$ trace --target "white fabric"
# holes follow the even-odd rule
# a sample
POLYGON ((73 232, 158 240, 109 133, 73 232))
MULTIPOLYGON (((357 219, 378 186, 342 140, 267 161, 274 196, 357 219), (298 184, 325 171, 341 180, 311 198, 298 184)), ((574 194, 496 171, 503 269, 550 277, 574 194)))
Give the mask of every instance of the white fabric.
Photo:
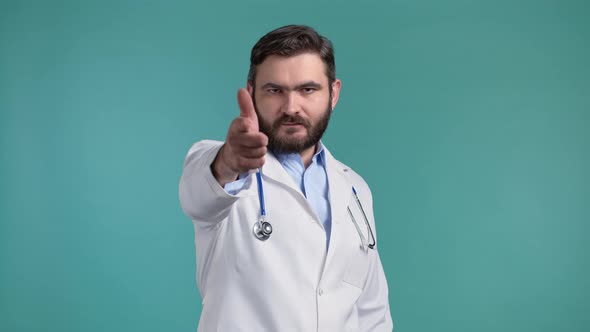
MULTIPOLYGON (((236 195, 230 195, 220 186, 211 173, 210 166, 223 142, 201 141, 192 146, 187 155, 179 188, 181 207, 194 223, 197 263, 197 281, 204 305, 197 331, 392 331, 393 327, 388 302, 388 287, 377 250, 362 249, 359 235, 347 212, 348 205, 355 215, 357 221, 364 221, 353 199, 352 186, 356 188, 372 227, 375 232, 371 192, 367 185, 359 175, 333 158, 326 148, 326 170, 328 175, 332 220, 330 247, 326 252, 326 236, 322 224, 305 198, 276 159, 268 153, 262 171, 268 220, 273 225, 273 233, 267 241, 259 241, 252 233, 252 224, 258 220, 260 212, 256 181, 249 181, 250 185, 236 195)), ((358 223, 364 236, 368 236, 364 223, 358 223)))

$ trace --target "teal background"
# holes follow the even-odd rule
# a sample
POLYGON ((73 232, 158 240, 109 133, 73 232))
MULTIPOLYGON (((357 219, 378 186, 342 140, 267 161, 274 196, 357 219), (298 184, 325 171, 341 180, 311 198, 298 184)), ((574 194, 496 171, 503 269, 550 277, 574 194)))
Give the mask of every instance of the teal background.
POLYGON ((269 30, 292 22, 312 25, 332 40, 336 46, 337 74, 343 81, 342 95, 324 141, 334 155, 362 174, 373 189, 380 252, 390 286, 390 304, 397 331, 590 331, 590 246, 588 242, 590 215, 590 5, 585 1, 378 1, 352 2, 305 1, 293 2, 257 1, 1 1, 0 11, 0 331, 195 331, 200 312, 200 300, 196 285, 192 225, 179 208, 177 189, 184 156, 192 143, 203 138, 223 139, 230 120, 237 115, 236 90, 245 84, 251 46, 269 30))

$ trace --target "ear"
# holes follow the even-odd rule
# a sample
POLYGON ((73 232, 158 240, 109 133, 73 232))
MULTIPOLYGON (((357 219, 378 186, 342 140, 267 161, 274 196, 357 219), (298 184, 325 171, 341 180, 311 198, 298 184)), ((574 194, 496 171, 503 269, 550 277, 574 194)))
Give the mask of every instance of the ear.
POLYGON ((251 83, 252 82, 247 82, 247 90, 252 97, 253 99, 254 95, 253 97, 253 91, 254 89, 251 83))
POLYGON ((333 83, 332 81, 332 95, 331 106, 334 110, 339 99, 339 95, 342 83, 341 82, 339 79, 335 79, 333 83))

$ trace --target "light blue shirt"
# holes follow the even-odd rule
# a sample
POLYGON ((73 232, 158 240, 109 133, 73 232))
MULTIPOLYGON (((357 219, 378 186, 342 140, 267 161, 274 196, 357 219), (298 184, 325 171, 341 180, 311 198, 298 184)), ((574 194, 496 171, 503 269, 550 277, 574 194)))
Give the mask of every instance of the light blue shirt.
MULTIPOLYGON (((328 191, 328 183, 326 170, 324 145, 319 141, 317 151, 312 158, 310 165, 305 169, 302 159, 298 153, 288 154, 275 154, 277 159, 290 176, 306 198, 318 218, 323 224, 326 234, 326 246, 329 246, 331 230, 331 218, 330 205, 328 191)), ((235 195, 244 187, 250 177, 240 175, 240 178, 236 181, 227 184, 223 187, 227 193, 235 195)))

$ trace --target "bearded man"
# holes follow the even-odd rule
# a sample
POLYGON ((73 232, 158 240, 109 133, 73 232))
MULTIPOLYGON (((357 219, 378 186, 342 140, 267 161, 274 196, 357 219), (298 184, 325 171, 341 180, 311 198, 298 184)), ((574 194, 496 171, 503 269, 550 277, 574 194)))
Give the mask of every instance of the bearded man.
POLYGON ((179 188, 181 206, 194 225, 197 265, 197 279, 203 306, 197 331, 393 331, 393 325, 389 308, 387 283, 377 249, 371 192, 364 180, 350 168, 335 159, 321 141, 339 97, 342 82, 335 77, 335 59, 331 42, 308 26, 288 25, 269 32, 253 46, 246 89, 239 89, 237 97, 240 114, 230 123, 225 142, 201 141, 194 144, 187 154, 179 188))

